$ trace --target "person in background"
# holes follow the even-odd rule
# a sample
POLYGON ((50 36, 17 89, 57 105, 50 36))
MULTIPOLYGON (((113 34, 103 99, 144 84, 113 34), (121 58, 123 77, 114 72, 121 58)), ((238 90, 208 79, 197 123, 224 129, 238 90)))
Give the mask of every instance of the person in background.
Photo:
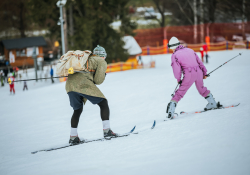
POLYGON ((10 89, 10 95, 11 95, 13 91, 13 94, 15 94, 14 83, 13 81, 15 81, 15 79, 12 73, 11 74, 10 72, 8 81, 11 81, 11 83, 9 83, 10 89))
POLYGON ((23 92, 25 89, 28 90, 27 83, 27 81, 24 81, 23 92))
POLYGON ((54 72, 51 64, 50 76, 51 74, 51 79, 52 83, 54 83, 53 76, 53 72, 54 72))
MULTIPOLYGON (((23 79, 22 78, 22 74, 20 72, 19 74, 19 80, 23 79)), ((21 81, 20 80, 20 82, 21 82, 21 81)))
POLYGON ((140 61, 140 65, 143 65, 141 55, 141 53, 138 57, 138 65, 140 61))
POLYGON ((206 63, 208 63, 208 47, 206 43, 204 43, 202 47, 203 47, 203 51, 205 52, 206 63))
POLYGON ((4 73, 2 69, 0 72, 0 76, 1 86, 4 86, 4 73))
POLYGON ((219 107, 210 91, 205 87, 204 88, 203 79, 207 79, 207 70, 206 68, 200 59, 197 55, 192 49, 186 48, 180 44, 179 40, 175 37, 172 37, 169 42, 168 47, 173 50, 173 55, 172 53, 171 59, 172 63, 171 64, 173 71, 175 77, 180 85, 174 96, 168 104, 167 108, 168 118, 173 118, 174 116, 175 109, 177 105, 177 104, 184 96, 193 83, 195 83, 197 89, 201 96, 205 98, 208 102, 204 110, 209 110, 214 109, 219 107), (182 72, 184 76, 182 80, 181 81, 182 74, 182 72))
POLYGON ((4 72, 4 76, 7 83, 8 81, 8 77, 7 79, 8 73, 8 68, 6 66, 3 71, 4 72))
POLYGON ((203 47, 201 47, 200 50, 202 62, 204 62, 204 54, 203 47))

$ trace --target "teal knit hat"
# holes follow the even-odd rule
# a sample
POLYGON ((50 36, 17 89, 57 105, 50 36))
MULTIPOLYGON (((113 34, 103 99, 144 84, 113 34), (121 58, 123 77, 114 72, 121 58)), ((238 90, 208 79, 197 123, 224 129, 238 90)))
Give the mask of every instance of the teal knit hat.
POLYGON ((98 45, 97 46, 93 51, 93 54, 97 55, 101 57, 105 57, 106 59, 107 55, 107 54, 104 48, 98 45))

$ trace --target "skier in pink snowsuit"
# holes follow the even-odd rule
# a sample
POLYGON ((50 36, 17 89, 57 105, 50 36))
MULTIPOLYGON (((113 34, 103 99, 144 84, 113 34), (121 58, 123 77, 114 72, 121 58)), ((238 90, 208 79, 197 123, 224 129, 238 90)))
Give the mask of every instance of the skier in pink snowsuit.
POLYGON ((167 111, 168 115, 169 113, 168 118, 173 118, 175 108, 177 104, 184 96, 193 83, 195 83, 197 89, 201 96, 208 100, 208 104, 205 109, 205 110, 209 110, 217 107, 217 105, 212 95, 208 89, 203 85, 203 79, 207 79, 207 70, 202 62, 195 52, 192 49, 186 48, 180 44, 179 40, 175 37, 172 37, 169 42, 169 48, 174 50, 174 51, 171 58, 171 64, 175 78, 176 78, 178 83, 180 84, 179 88, 175 93, 175 94, 168 105, 167 111), (181 81, 182 72, 184 76, 182 80, 181 81))
POLYGON ((179 88, 172 99, 173 100, 177 102, 182 98, 190 87, 195 82, 196 87, 199 92, 201 96, 206 97, 209 93, 210 92, 207 88, 203 86, 203 78, 205 79, 207 74, 207 70, 200 59, 197 55, 192 49, 187 48, 183 47, 185 46, 179 45, 175 50, 171 58, 172 63, 171 64, 173 71, 174 75, 178 82, 180 82, 181 80, 182 72, 184 75, 182 82, 179 88))

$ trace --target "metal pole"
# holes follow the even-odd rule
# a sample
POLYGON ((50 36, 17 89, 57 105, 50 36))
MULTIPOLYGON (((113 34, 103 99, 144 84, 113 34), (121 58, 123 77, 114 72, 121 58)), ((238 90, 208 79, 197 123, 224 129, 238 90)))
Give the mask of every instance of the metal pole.
POLYGON ((36 81, 38 81, 37 72, 37 58, 36 51, 36 47, 33 47, 33 55, 32 56, 34 60, 35 67, 35 71, 36 81))
POLYGON ((60 17, 61 31, 61 35, 62 45, 61 43, 62 47, 62 55, 65 54, 65 48, 64 35, 63 22, 64 22, 63 18, 63 14, 62 10, 63 6, 61 4, 60 6, 60 17))

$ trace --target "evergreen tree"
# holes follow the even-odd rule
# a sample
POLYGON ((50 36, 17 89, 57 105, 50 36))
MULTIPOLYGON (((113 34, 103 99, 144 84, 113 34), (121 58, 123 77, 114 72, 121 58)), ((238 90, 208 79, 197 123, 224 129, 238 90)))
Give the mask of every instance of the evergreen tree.
POLYGON ((118 60, 125 61, 128 57, 128 53, 123 48, 124 43, 121 39, 121 37, 127 34, 132 35, 132 30, 136 28, 134 24, 130 22, 128 15, 128 8, 125 7, 128 1, 126 0, 106 0, 102 1, 96 0, 75 0, 73 4, 74 10, 74 35, 69 40, 73 40, 74 46, 71 48, 75 50, 75 49, 86 50, 84 49, 93 50, 97 45, 101 45, 105 48, 108 55, 106 61, 110 63, 113 60, 118 60), (118 16, 122 22, 120 32, 115 31, 110 25, 118 16))

